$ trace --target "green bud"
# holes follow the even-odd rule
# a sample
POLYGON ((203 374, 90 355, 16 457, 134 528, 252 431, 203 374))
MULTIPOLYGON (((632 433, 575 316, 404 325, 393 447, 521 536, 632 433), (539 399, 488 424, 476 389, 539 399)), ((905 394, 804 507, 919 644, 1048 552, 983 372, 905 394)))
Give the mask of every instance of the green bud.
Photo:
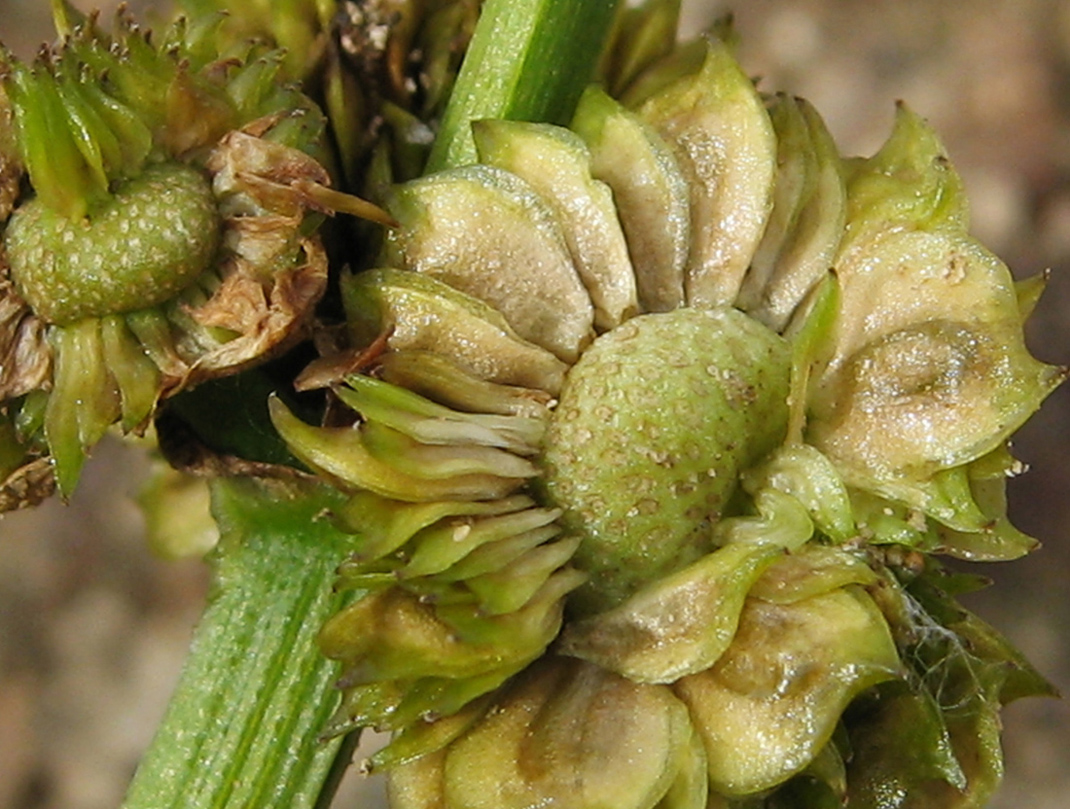
POLYGON ((323 214, 341 210, 383 221, 382 210, 329 188, 329 175, 310 153, 320 151, 324 120, 309 99, 277 81, 279 55, 254 45, 224 56, 217 48, 218 14, 178 21, 155 40, 121 9, 109 34, 94 15, 85 16, 59 0, 52 7, 62 40, 27 67, 5 51, 0 56, 0 221, 4 221, 0 293, 0 407, 31 392, 48 399, 42 417, 23 440, 28 467, 50 454, 60 493, 70 495, 90 448, 115 421, 126 433, 145 430, 160 400, 203 381, 235 373, 274 354, 300 337, 327 283, 327 256, 315 232, 323 214), (17 182, 24 170, 30 183, 17 182))

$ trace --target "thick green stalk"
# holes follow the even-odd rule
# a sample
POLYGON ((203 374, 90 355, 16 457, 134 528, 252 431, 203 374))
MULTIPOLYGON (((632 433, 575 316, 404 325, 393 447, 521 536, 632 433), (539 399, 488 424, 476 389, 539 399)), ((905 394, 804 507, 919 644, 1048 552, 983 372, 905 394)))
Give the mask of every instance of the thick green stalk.
POLYGON ((470 128, 471 121, 490 118, 566 124, 583 89, 590 81, 620 0, 487 0, 454 88, 427 167, 427 173, 476 162, 476 151, 470 128))
POLYGON ((336 569, 352 538, 337 532, 321 513, 339 502, 339 496, 324 486, 224 478, 213 483, 213 511, 222 531, 215 557, 215 590, 196 633, 183 675, 163 723, 130 788, 124 809, 251 807, 258 809, 310 809, 315 806, 341 740, 325 742, 319 738, 338 701, 331 682, 338 675, 334 663, 319 655, 315 640, 324 620, 340 608, 343 597, 331 591, 336 569))

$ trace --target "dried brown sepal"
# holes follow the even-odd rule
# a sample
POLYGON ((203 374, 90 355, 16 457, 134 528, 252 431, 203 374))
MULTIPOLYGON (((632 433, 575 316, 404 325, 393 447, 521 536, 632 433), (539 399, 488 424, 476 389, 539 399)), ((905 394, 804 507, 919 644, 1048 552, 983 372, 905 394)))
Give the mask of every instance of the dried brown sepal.
POLYGON ((12 399, 47 386, 51 378, 52 362, 52 349, 45 336, 46 324, 36 316, 18 294, 8 276, 6 260, 0 250, 0 401, 12 399))
POLYGON ((0 515, 6 512, 35 506, 49 498, 55 492, 55 482, 52 463, 48 457, 38 457, 29 460, 9 474, 6 478, 0 481, 0 515))
POLYGON ((294 389, 299 392, 326 388, 340 383, 348 376, 362 372, 374 364, 387 349, 392 330, 386 330, 367 347, 358 349, 346 349, 327 354, 312 362, 298 375, 293 384, 294 389))
POLYGON ((304 152, 263 138, 279 120, 277 115, 252 122, 242 129, 230 132, 221 139, 205 163, 213 177, 213 190, 218 197, 225 197, 227 201, 223 204, 224 214, 240 211, 247 214, 269 211, 278 215, 295 216, 301 214, 304 195, 292 187, 297 180, 308 180, 325 185, 330 182, 327 172, 314 158, 304 152))
POLYGON ((208 167, 213 174, 213 188, 223 214, 225 257, 218 271, 221 282, 207 301, 188 310, 189 316, 202 327, 226 330, 234 336, 207 350, 195 344, 196 337, 178 345, 179 353, 188 358, 189 368, 180 378, 171 380, 169 394, 198 382, 235 372, 282 351, 307 334, 313 309, 327 287, 328 260, 318 236, 306 237, 301 234, 303 220, 310 209, 331 213, 335 212, 310 196, 309 188, 326 188, 330 180, 326 170, 308 154, 264 138, 276 119, 267 117, 226 135, 209 156, 208 167))
POLYGON ((282 352, 304 337, 315 306, 326 288, 328 269, 327 256, 318 238, 300 240, 300 248, 304 254, 304 261, 268 279, 257 278, 257 267, 237 259, 237 268, 228 275, 219 289, 208 302, 189 313, 201 325, 226 329, 239 335, 205 354, 192 367, 183 385, 235 372, 282 352))

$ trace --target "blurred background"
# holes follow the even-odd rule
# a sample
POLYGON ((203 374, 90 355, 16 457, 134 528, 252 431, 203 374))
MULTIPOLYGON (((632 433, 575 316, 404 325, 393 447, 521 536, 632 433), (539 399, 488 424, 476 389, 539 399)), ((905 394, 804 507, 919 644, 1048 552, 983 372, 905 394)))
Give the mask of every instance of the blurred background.
MULTIPOLYGON (((974 0, 964 4, 932 0, 749 0, 733 5, 716 0, 697 0, 687 12, 690 26, 733 10, 742 41, 741 61, 763 86, 807 97, 820 109, 845 154, 872 154, 890 131, 895 99, 905 100, 940 130, 969 191, 975 234, 1010 264, 1018 278, 1051 269, 1052 283, 1028 328, 1032 350, 1046 362, 1070 364, 1070 4, 1064 0, 974 0)), ((35 511, 0 517, 0 806, 12 809, 110 809, 116 806, 173 688, 206 591, 208 573, 199 561, 165 562, 154 557, 142 540, 143 524, 135 500, 149 469, 143 452, 107 441, 99 446, 70 505, 50 502, 35 511)), ((996 581, 991 589, 971 597, 968 604, 1002 631, 1066 694, 1070 688, 1070 385, 1055 393, 1015 440, 1016 454, 1032 471, 1011 481, 1011 516, 1020 528, 1042 540, 1045 546, 1026 560, 977 568, 996 581)), ((1007 777, 993 809, 1065 809, 1070 791, 1070 706, 1065 701, 1024 700, 1004 712, 1007 777)), ((0 40, 24 57, 52 36, 46 0, 0 0, 0 40)), ((371 807, 361 795, 368 786, 353 778, 336 805, 371 807)))

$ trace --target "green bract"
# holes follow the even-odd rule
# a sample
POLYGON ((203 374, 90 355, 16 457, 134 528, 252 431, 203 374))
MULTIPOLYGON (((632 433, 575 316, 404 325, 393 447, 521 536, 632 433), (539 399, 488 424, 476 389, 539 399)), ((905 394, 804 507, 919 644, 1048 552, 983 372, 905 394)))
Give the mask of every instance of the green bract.
POLYGON ((1014 467, 1005 442, 1066 374, 1033 358, 1024 347, 1022 323, 1036 297, 1015 286, 1006 267, 969 236, 961 183, 929 126, 903 106, 887 144, 872 159, 842 160, 817 112, 799 98, 761 96, 720 39, 705 39, 668 53, 666 3, 626 12, 603 68, 614 95, 593 87, 581 97, 571 128, 488 119, 472 125, 480 163, 441 171, 392 188, 386 199, 396 221, 375 269, 345 277, 343 291, 351 339, 363 369, 336 384, 333 398, 350 411, 327 428, 305 424, 276 399, 271 418, 296 456, 351 497, 332 517, 358 548, 340 569, 339 583, 358 598, 324 627, 320 646, 342 664, 343 702, 334 727, 375 726, 396 734, 370 766, 389 770, 393 807, 721 807, 893 806, 880 796, 905 788, 904 805, 937 809, 950 791, 979 807, 1000 775, 993 735, 1002 702, 1049 688, 1019 656, 944 593, 936 552, 974 559, 1014 558, 1033 546, 1007 522, 1003 483, 1014 467))

